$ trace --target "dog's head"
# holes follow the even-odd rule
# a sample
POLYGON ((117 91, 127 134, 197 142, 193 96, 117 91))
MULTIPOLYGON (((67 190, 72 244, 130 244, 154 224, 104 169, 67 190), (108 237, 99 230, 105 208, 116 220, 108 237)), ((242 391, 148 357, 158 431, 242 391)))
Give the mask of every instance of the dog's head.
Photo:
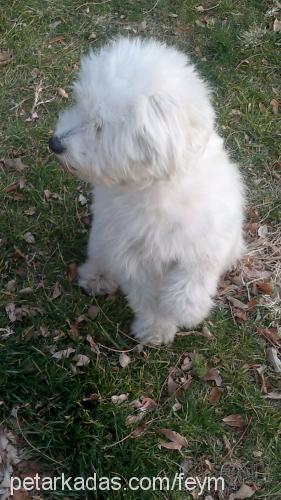
POLYGON ((78 79, 74 84, 74 91, 76 102, 74 106, 61 114, 54 135, 50 141, 50 147, 70 170, 78 176, 95 184, 149 183, 154 180, 169 178, 177 171, 188 168, 191 158, 197 157, 203 150, 213 127, 214 115, 205 83, 200 79, 185 55, 173 48, 152 40, 146 40, 122 38, 106 46, 96 53, 91 53, 82 59, 81 68, 78 79))

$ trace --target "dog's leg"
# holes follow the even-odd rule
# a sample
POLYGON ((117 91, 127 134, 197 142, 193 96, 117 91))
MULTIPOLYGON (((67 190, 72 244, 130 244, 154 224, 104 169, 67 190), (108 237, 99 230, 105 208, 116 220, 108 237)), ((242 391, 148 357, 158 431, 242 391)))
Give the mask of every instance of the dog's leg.
POLYGON ((215 268, 209 269, 198 264, 194 270, 181 268, 176 269, 167 274, 160 291, 159 306, 159 310, 170 318, 179 326, 188 328, 192 328, 198 325, 208 316, 213 304, 212 297, 215 295, 220 272, 216 272, 215 268))
POLYGON ((131 334, 141 343, 158 345, 171 343, 175 336, 177 329, 175 322, 164 314, 160 314, 157 297, 158 295, 158 289, 153 282, 153 280, 148 279, 137 282, 134 280, 121 284, 128 298, 129 303, 135 314, 135 316, 131 328, 131 334))
POLYGON ((118 289, 118 285, 109 275, 106 269, 106 266, 103 258, 103 254, 100 242, 93 234, 96 234, 93 223, 90 232, 88 246, 87 259, 78 269, 78 284, 90 295, 101 295, 101 296, 114 293, 118 289))

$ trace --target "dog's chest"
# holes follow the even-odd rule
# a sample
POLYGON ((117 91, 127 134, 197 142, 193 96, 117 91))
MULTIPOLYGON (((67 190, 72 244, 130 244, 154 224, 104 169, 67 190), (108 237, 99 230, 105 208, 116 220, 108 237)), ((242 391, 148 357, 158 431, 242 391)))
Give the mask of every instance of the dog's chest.
POLYGON ((148 204, 131 196, 127 197, 118 196, 109 198, 105 196, 101 197, 101 193, 97 193, 94 211, 94 216, 96 225, 97 237, 102 240, 104 250, 107 260, 110 260, 111 264, 130 272, 136 272, 140 267, 152 272, 162 272, 163 267, 167 265, 176 258, 177 245, 176 241, 179 228, 178 221, 174 218, 168 217, 161 207, 154 203, 148 204))

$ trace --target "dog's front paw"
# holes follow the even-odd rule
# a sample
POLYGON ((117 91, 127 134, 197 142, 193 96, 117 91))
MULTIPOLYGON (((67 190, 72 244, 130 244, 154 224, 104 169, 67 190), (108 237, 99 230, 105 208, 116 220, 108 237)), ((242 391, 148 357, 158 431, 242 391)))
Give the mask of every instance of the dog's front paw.
POLYGON ((88 263, 85 263, 78 268, 78 282, 79 286, 83 288, 86 293, 93 296, 97 295, 102 296, 115 293, 117 291, 118 287, 117 283, 111 279, 103 275, 97 274, 93 274, 90 269, 88 263))
POLYGON ((142 317, 136 317, 132 323, 131 332, 132 334, 140 343, 150 345, 155 345, 168 344, 173 341, 177 331, 177 327, 173 323, 161 321, 152 321, 149 319, 142 317))

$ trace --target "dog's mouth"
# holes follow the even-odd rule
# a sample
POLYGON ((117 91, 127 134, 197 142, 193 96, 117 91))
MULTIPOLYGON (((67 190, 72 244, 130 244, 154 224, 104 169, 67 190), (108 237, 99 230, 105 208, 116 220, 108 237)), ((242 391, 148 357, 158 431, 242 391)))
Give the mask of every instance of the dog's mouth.
POLYGON ((64 171, 71 174, 71 175, 75 175, 75 173, 76 169, 69 164, 66 160, 59 159, 60 163, 61 166, 64 171))

